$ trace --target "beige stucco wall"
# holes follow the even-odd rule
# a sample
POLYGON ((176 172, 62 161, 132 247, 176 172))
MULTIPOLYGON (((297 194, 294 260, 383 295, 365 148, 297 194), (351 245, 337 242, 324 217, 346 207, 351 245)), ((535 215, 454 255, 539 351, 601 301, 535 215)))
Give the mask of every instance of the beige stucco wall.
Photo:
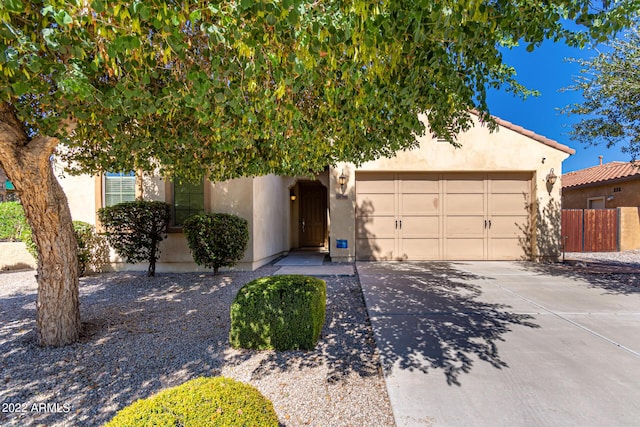
POLYGON ((418 138, 420 146, 413 150, 399 152, 396 156, 368 162, 357 168, 352 164, 339 164, 331 170, 330 207, 331 216, 330 245, 330 255, 334 261, 352 261, 355 257, 355 171, 409 171, 432 172, 464 171, 531 172, 533 177, 533 195, 543 216, 547 214, 548 218, 539 218, 538 224, 549 229, 544 232, 557 234, 559 243, 559 224, 560 186, 559 181, 547 192, 546 176, 553 167, 556 176, 562 176, 562 162, 569 154, 532 139, 510 129, 501 127, 498 132, 491 133, 476 120, 475 126, 468 131, 458 136, 458 142, 463 146, 457 149, 446 142, 439 142, 429 134, 418 138), (340 190, 337 177, 343 172, 347 177, 346 199, 339 198, 340 190), (336 239, 348 239, 348 249, 336 249, 336 239))
POLYGON ((0 242, 0 270, 34 269, 37 267, 37 263, 31 254, 27 251, 26 246, 23 242, 0 242))
POLYGON ((66 195, 71 212, 73 220, 83 221, 95 225, 96 221, 96 187, 94 177, 87 175, 72 176, 65 173, 64 177, 58 177, 59 182, 63 188, 66 195))
MULTIPOLYGON (((218 183, 208 183, 205 188, 207 205, 205 209, 209 212, 231 213, 247 219, 249 223, 249 242, 245 256, 235 268, 252 270, 270 261, 284 252, 288 251, 290 238, 289 231, 290 217, 289 186, 293 185, 295 179, 270 175, 256 178, 241 178, 218 183)), ((97 193, 101 188, 99 178, 84 175, 76 177, 68 177, 60 181, 68 198, 73 218, 96 224, 96 208, 100 205, 101 195, 97 193)), ((172 231, 160 245, 161 254, 157 266, 157 272, 182 271, 200 271, 207 270, 194 264, 184 233, 172 231)), ((168 201, 166 182, 159 177, 146 174, 143 179, 142 190, 146 200, 168 201)), ((126 263, 112 251, 111 256, 111 265, 105 268, 109 270, 143 271, 147 269, 146 263, 132 265, 126 263)))
POLYGON ((253 181, 253 227, 253 259, 254 267, 265 264, 289 249, 291 213, 288 187, 294 182, 291 178, 280 177, 275 175, 256 177, 253 181))
POLYGON ((604 183, 596 185, 574 188, 565 188, 562 192, 562 205, 563 209, 584 209, 588 208, 588 199, 603 197, 605 201, 605 208, 614 208, 628 206, 640 206, 640 178, 634 180, 604 183), (620 192, 614 192, 614 188, 620 188, 620 192), (609 196, 613 196, 613 200, 607 200, 609 196))

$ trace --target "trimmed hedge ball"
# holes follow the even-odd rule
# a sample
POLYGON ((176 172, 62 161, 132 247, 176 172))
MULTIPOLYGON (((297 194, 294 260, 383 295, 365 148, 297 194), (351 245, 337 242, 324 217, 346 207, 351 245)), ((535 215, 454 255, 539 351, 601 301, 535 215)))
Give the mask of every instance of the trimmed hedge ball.
POLYGON ((179 386, 164 390, 146 399, 139 400, 119 411, 116 415, 105 427, 124 427, 145 426, 170 427, 181 426, 186 427, 227 426, 278 426, 277 416, 271 402, 252 386, 224 377, 205 378, 201 377, 187 382, 179 386))
POLYGON ((319 338, 325 320, 326 302, 326 284, 323 280, 313 277, 301 275, 276 275, 257 279, 248 283, 240 289, 231 307, 230 313, 231 317, 230 342, 233 347, 238 348, 285 350, 309 350, 314 348, 319 338))

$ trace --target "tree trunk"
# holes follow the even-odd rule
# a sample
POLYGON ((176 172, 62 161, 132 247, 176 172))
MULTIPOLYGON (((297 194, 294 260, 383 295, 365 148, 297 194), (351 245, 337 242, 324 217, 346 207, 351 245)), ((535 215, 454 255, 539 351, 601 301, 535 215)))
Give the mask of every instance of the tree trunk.
POLYGON ((39 343, 44 346, 62 346, 78 340, 81 327, 78 291, 79 280, 78 275, 77 246, 67 199, 53 172, 52 164, 50 159, 57 144, 57 139, 44 136, 29 137, 22 123, 18 120, 12 107, 5 103, 0 103, 0 164, 15 187, 25 211, 26 218, 31 227, 38 254, 37 280, 38 284, 37 313, 37 332, 39 343))

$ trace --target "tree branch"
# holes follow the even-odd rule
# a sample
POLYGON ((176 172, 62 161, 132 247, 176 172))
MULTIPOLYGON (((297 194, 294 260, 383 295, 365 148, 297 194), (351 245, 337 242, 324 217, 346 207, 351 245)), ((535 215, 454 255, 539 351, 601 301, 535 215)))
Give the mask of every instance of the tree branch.
POLYGON ((0 141, 5 142, 9 142, 13 144, 23 146, 29 143, 29 139, 22 122, 17 117, 16 112, 13 106, 6 102, 0 102, 0 141))

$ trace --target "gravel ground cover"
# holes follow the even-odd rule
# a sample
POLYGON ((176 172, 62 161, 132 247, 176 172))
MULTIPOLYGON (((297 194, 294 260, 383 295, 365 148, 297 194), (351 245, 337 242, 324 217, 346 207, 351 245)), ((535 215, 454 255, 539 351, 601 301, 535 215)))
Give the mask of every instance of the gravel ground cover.
POLYGON ((618 252, 603 252, 585 253, 571 252, 565 254, 565 258, 569 260, 575 260, 585 262, 595 262, 611 264, 627 265, 640 268, 640 249, 633 250, 618 252))
POLYGON ((213 274, 162 274, 154 278, 147 278, 141 273, 108 273, 82 278, 80 286, 81 312, 84 328, 81 342, 61 348, 41 348, 37 346, 34 330, 35 318, 36 284, 33 271, 0 273, 0 426, 96 426, 104 424, 120 409, 134 401, 199 376, 224 375, 253 385, 272 401, 282 426, 394 426, 393 419, 361 291, 357 277, 327 277, 327 317, 319 345, 312 351, 263 352, 234 350, 228 346, 229 307, 239 288, 253 278, 273 274, 275 267, 267 266, 255 271, 213 274))

